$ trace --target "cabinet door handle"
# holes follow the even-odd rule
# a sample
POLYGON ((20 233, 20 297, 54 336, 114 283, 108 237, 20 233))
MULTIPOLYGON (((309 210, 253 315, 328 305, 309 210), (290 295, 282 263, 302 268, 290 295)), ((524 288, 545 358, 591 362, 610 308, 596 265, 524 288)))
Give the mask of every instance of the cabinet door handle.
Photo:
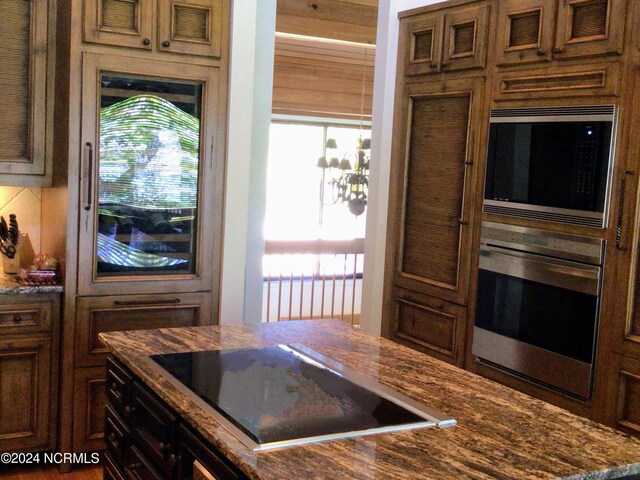
POLYGON ((119 306, 129 306, 152 305, 165 305, 178 304, 182 301, 177 298, 176 299, 164 300, 151 300, 129 301, 114 301, 114 305, 119 306))
POLYGON ((92 203, 92 199, 93 165, 93 146, 91 142, 87 142, 86 146, 88 150, 87 177, 87 200, 84 209, 88 212, 91 208, 92 203))
POLYGON ((622 175, 620 183, 619 197, 618 202, 618 212, 616 228, 616 248, 621 251, 626 251, 627 247, 623 245, 623 241, 622 237, 623 233, 624 208, 625 202, 625 196, 626 184, 627 176, 636 174, 634 170, 625 170, 622 175))
POLYGON ((162 42, 162 47, 166 48, 170 47, 170 41, 166 40, 162 42))
POLYGON ((537 53, 538 56, 542 56, 541 57, 546 55, 546 51, 543 49, 538 49, 536 53, 537 53))
POLYGON ((23 318, 19 315, 15 315, 13 318, 13 321, 16 323, 21 323, 22 319, 23 318))
POLYGON ((150 45, 151 41, 149 40, 151 39, 145 38, 142 43, 146 46, 150 45))

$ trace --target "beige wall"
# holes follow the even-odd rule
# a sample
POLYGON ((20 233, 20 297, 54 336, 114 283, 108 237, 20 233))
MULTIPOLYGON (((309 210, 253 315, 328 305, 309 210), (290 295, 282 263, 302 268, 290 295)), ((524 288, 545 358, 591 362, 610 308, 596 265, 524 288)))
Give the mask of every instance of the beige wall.
POLYGON ((30 239, 36 254, 40 251, 41 239, 41 189, 33 187, 16 187, 2 186, 0 189, 0 213, 9 223, 9 214, 13 213, 16 214, 19 227, 21 233, 28 233, 30 239))

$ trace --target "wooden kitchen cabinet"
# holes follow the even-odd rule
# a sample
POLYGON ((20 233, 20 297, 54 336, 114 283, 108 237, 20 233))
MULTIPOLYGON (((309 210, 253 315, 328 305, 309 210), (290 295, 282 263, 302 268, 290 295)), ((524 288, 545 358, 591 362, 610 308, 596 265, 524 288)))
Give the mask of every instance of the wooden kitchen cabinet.
POLYGON ((105 369, 108 352, 98 338, 98 333, 110 331, 184 327, 210 323, 211 307, 208 293, 151 295, 86 297, 79 297, 77 303, 77 316, 78 326, 76 330, 75 349, 75 384, 73 416, 74 420, 74 432, 73 445, 74 451, 89 451, 103 448, 104 426, 104 410, 108 397, 115 406, 127 404, 129 380, 112 365, 105 369))
MULTIPOLYGON (((105 383, 105 351, 98 338, 99 332, 217 324, 222 242, 229 39, 231 1, 225 0, 60 0, 62 7, 58 9, 58 65, 66 74, 55 97, 60 120, 56 124, 56 157, 67 164, 55 190, 43 191, 42 217, 50 227, 42 248, 65 261, 65 301, 63 335, 59 452, 81 452, 104 448, 104 408, 107 396, 115 395, 105 383), (53 227, 52 218, 64 222, 65 228, 53 227)), ((106 478, 126 473, 112 468, 106 478)))
POLYGON ((77 313, 78 325, 75 350, 75 367, 101 366, 105 364, 107 351, 98 338, 99 332, 184 327, 210 323, 211 309, 207 294, 173 294, 152 295, 80 297, 77 302, 77 313))
POLYGON ((612 54, 622 54, 627 3, 623 0, 563 0, 558 2, 554 0, 505 0, 498 2, 498 25, 496 45, 496 65, 516 65, 612 54))
POLYGON ((56 439, 58 359, 59 294, 19 294, 17 295, 0 295, 0 452, 38 451, 54 448, 56 439))
POLYGON ((473 222, 473 197, 474 163, 478 155, 478 139, 481 131, 483 78, 472 78, 431 83, 409 84, 398 99, 396 122, 397 132, 392 164, 387 256, 391 281, 394 285, 462 305, 466 304, 469 282, 471 247, 471 226, 473 222))
POLYGON ((85 2, 84 17, 84 41, 88 42, 154 51, 194 55, 219 58, 221 54, 223 27, 223 0, 92 0, 85 2))
POLYGON ((418 15, 407 13, 410 17, 403 18, 405 14, 400 14, 400 49, 405 60, 405 74, 410 76, 478 68, 485 68, 487 50, 490 7, 489 2, 469 2, 471 3, 452 7, 444 11, 430 12, 418 15))
POLYGON ((395 304, 394 327, 394 340, 398 342, 425 352, 444 361, 457 365, 462 367, 464 360, 464 346, 467 311, 466 307, 447 302, 440 299, 425 296, 407 290, 396 288, 394 292, 395 304))
POLYGON ((0 39, 3 67, 0 73, 0 185, 50 186, 52 178, 53 118, 55 55, 55 24, 56 0, 3 0, 0 4, 0 39))
POLYGON ((222 189, 224 162, 222 139, 224 128, 219 117, 223 100, 220 95, 221 72, 219 68, 185 64, 178 69, 170 63, 144 59, 128 62, 109 55, 85 54, 83 61, 83 85, 82 164, 78 258, 78 292, 80 296, 211 291, 220 261, 222 218, 222 189))

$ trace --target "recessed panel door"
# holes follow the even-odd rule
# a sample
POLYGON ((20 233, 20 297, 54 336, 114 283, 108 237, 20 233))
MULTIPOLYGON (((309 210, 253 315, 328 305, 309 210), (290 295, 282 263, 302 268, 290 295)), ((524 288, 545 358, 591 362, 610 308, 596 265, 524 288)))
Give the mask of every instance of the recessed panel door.
POLYGON ((213 198, 214 169, 222 165, 223 159, 215 154, 212 124, 216 122, 218 72, 216 68, 186 67, 179 71, 168 64, 139 60, 133 65, 125 65, 108 57, 85 55, 83 128, 82 145, 83 156, 80 191, 81 217, 79 279, 79 294, 123 294, 211 290, 212 271, 217 267, 212 252, 221 232, 213 232, 214 219, 219 219, 221 204, 213 198))

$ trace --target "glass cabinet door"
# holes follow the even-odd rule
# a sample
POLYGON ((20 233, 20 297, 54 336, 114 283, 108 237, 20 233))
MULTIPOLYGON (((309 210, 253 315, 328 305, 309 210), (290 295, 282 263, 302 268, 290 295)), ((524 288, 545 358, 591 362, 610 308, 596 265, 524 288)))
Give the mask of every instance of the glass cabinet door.
POLYGON ((97 276, 140 275, 166 274, 170 272, 195 273, 196 239, 198 204, 199 150, 201 102, 201 83, 179 82, 102 73, 100 82, 98 186, 97 276))
MULTIPOLYGON (((92 132, 84 136, 84 186, 85 192, 81 196, 87 217, 87 242, 80 241, 92 245, 90 276, 86 265, 80 265, 90 283, 112 285, 117 281, 138 282, 148 279, 157 281, 196 278, 199 274, 198 259, 203 257, 200 251, 203 187, 204 153, 209 151, 202 143, 207 137, 204 126, 206 113, 203 108, 208 81, 199 79, 167 79, 162 76, 144 73, 123 73, 96 68, 94 97, 95 119, 85 123, 92 132)), ((110 293, 89 288, 87 293, 110 293)))

